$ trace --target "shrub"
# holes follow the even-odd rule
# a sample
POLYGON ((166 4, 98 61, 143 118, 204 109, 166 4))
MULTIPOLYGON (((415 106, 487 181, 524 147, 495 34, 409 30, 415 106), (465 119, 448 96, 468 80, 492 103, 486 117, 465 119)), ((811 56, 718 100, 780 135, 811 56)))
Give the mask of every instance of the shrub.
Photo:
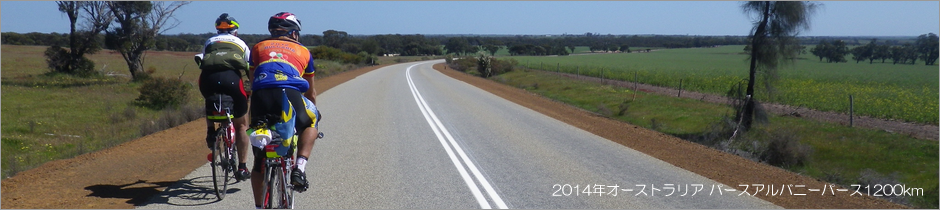
POLYGON ((453 61, 454 60, 453 56, 454 55, 448 54, 446 55, 445 56, 445 63, 447 64, 451 64, 453 61))
MULTIPOLYGON (((899 181, 900 175, 896 172, 886 176, 873 170, 869 168, 864 170, 860 172, 856 182, 862 186, 872 186, 875 190, 880 188, 874 188, 875 185, 886 185, 905 184, 899 181)), ((895 192, 893 190, 891 186, 885 186, 882 191, 878 194, 883 196, 881 197, 892 202, 905 205, 910 205, 910 202, 906 196, 894 196, 895 192)))
POLYGON ((156 77, 145 81, 144 82, 139 89, 140 95, 134 101, 140 106, 158 110, 170 107, 175 108, 179 106, 188 96, 188 90, 189 86, 184 82, 178 79, 172 79, 160 77, 156 77))
POLYGON ((799 137, 793 132, 782 130, 777 130, 770 133, 766 148, 760 154, 760 159, 771 165, 778 166, 801 166, 807 162, 812 151, 811 147, 799 142, 799 137))
MULTIPOLYGON (((471 56, 467 56, 459 59, 453 60, 453 61, 449 66, 450 68, 463 72, 468 72, 468 70, 476 70, 478 62, 476 58, 471 56)), ((483 73, 478 71, 477 71, 479 73, 483 73)))
POLYGON ((51 72, 60 72, 64 73, 68 71, 68 63, 70 56, 67 50, 57 45, 53 45, 46 49, 44 53, 46 58, 46 62, 48 67, 51 72))
POLYGON ((63 73, 83 77, 91 77, 99 74, 94 68, 94 62, 84 57, 77 58, 73 58, 69 51, 59 46, 55 45, 49 47, 44 53, 46 60, 48 69, 54 73, 63 73))
MULTIPOLYGON (((368 57, 364 57, 361 52, 360 55, 344 52, 339 49, 321 45, 310 49, 312 56, 316 59, 330 60, 335 61, 339 61, 348 64, 358 64, 362 63, 368 59, 368 57)), ((368 56, 367 52, 364 56, 368 56)))
POLYGON ((513 67, 518 65, 518 61, 514 59, 510 58, 510 59, 501 60, 493 58, 490 64, 494 75, 497 75, 505 73, 510 72, 515 68, 513 67))

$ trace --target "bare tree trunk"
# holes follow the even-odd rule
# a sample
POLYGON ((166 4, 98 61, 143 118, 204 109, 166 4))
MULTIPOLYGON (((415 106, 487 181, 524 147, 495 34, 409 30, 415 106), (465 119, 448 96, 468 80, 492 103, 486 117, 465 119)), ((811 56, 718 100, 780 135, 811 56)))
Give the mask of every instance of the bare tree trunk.
POLYGON ((746 91, 743 113, 741 113, 741 127, 746 131, 750 129, 753 122, 755 108, 754 97, 754 89, 756 82, 757 60, 761 55, 761 50, 765 47, 766 27, 770 13, 770 2, 765 1, 762 10, 763 10, 762 19, 757 28, 752 38, 752 44, 751 57, 749 73, 749 79, 746 91))

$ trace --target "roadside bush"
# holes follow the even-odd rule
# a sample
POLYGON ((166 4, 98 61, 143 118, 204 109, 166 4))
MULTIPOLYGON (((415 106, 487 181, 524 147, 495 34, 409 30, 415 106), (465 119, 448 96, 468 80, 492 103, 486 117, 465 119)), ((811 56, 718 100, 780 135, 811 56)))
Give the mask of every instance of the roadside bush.
POLYGON ((447 64, 451 64, 453 61, 454 60, 453 56, 454 55, 448 54, 446 55, 445 56, 445 63, 447 64))
MULTIPOLYGON (((448 65, 449 67, 458 71, 464 72, 468 72, 468 70, 476 70, 478 61, 475 57, 469 56, 458 59, 454 60, 453 59, 452 63, 448 65)), ((479 71, 476 72, 480 73, 479 71)))
POLYGON ((490 64, 494 75, 497 75, 505 73, 510 72, 515 69, 513 68, 518 65, 518 61, 514 59, 511 58, 503 60, 492 58, 492 60, 490 64))
POLYGON ((884 190, 880 192, 881 197, 892 202, 905 205, 910 205, 911 203, 906 196, 896 196, 892 195, 899 192, 892 191, 894 190, 891 186, 898 184, 905 184, 900 182, 900 175, 896 172, 889 175, 884 175, 880 173, 869 168, 864 170, 860 172, 857 181, 858 184, 862 186, 870 186, 874 189, 881 189, 879 188, 874 188, 875 185, 880 185, 884 186, 884 190), (890 186, 885 186, 886 185, 892 185, 890 186))
POLYGON ((764 161, 771 165, 788 167, 789 166, 801 166, 807 162, 812 151, 810 146, 800 143, 796 132, 792 132, 781 130, 777 130, 770 133, 766 148, 759 156, 760 160, 764 161))
POLYGON ((182 104, 182 103, 188 96, 189 85, 178 79, 172 79, 160 77, 157 77, 144 81, 144 83, 139 87, 140 96, 134 100, 137 105, 153 109, 158 110, 170 107, 175 108, 182 104))
MULTIPOLYGON (((369 58, 363 56, 361 52, 360 55, 344 52, 339 49, 321 45, 313 48, 309 49, 313 57, 316 59, 339 61, 348 64, 361 64, 369 58)), ((367 52, 365 56, 368 56, 367 52)))
POLYGON ((362 58, 362 64, 370 65, 374 65, 377 64, 377 57, 368 53, 364 51, 362 51, 357 54, 357 55, 362 58))

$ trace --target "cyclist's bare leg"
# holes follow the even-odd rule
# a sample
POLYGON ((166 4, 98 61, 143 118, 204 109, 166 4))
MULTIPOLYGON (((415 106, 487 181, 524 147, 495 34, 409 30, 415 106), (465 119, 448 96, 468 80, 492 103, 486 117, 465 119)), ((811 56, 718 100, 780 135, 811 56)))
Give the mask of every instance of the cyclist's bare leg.
MULTIPOLYGON (((211 121, 208 119, 206 119, 207 127, 207 138, 214 138, 215 132, 215 123, 211 121)), ((211 145, 206 145, 209 146, 211 147, 208 149, 212 150, 211 145)))
POLYGON ((300 136, 300 141, 298 144, 298 156, 306 157, 309 159, 312 148, 317 138, 318 134, 318 129, 313 127, 308 128, 304 129, 300 136))
POLYGON ((236 149, 238 154, 238 163, 242 164, 246 163, 248 159, 248 155, 251 151, 250 147, 250 143, 246 132, 248 128, 248 113, 243 116, 238 118, 233 118, 233 123, 235 127, 236 132, 235 133, 236 149))

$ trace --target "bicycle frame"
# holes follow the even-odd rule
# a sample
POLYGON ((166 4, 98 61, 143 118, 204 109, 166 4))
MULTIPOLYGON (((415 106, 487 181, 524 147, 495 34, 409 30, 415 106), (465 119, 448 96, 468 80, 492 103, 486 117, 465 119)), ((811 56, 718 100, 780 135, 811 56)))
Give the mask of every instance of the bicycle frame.
MULTIPOLYGON (((273 157, 266 157, 264 163, 264 179, 263 183, 264 195, 263 208, 267 209, 272 208, 278 208, 293 209, 293 186, 290 182, 290 173, 295 163, 296 144, 290 146, 287 156, 273 157)), ((272 141, 272 143, 265 146, 265 152, 274 152, 274 147, 282 141, 272 141)))
MULTIPOLYGON (((229 181, 234 178, 231 175, 236 169, 234 145, 235 137, 235 131, 232 120, 231 108, 222 106, 222 97, 219 97, 219 102, 215 108, 217 113, 224 114, 224 116, 219 116, 216 120, 224 118, 224 121, 211 123, 215 126, 216 140, 212 153, 212 161, 211 166, 212 168, 214 192, 219 200, 224 199, 229 181)), ((206 117, 212 117, 215 115, 206 117)))

